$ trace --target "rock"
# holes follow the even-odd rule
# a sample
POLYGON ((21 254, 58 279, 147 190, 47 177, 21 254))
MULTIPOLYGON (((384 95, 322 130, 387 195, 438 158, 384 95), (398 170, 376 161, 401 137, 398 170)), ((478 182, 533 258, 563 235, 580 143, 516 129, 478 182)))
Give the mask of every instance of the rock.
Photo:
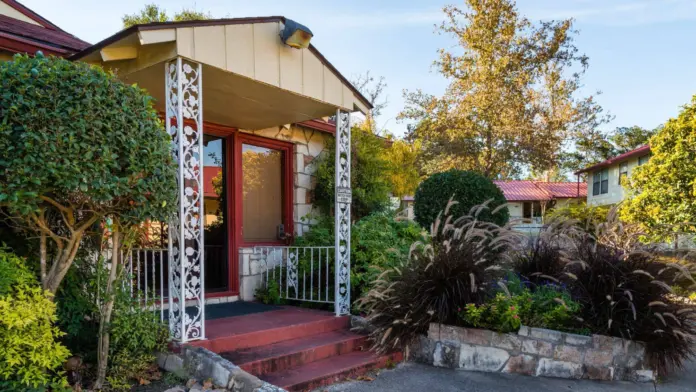
POLYGON ((609 381, 614 379, 614 367, 608 366, 596 367, 598 366, 585 365, 585 377, 591 380, 609 381))
POLYGON ((537 368, 537 359, 533 356, 521 354, 521 355, 510 357, 507 363, 502 371, 506 373, 511 373, 527 375, 534 375, 537 368))
POLYGON ((564 340, 565 344, 576 346, 590 346, 592 343, 592 338, 593 337, 574 334, 565 334, 565 336, 564 340))
POLYGON ((419 363, 422 363, 431 365, 433 362, 433 358, 435 347, 435 343, 430 339, 422 335, 418 337, 416 342, 409 347, 409 353, 410 357, 409 359, 419 363))
POLYGON ((189 392, 201 392, 205 391, 204 387, 200 384, 198 383, 196 383, 190 387, 189 392))
POLYGON ((553 359, 562 361, 578 363, 582 363, 582 351, 578 348, 573 346, 567 345, 559 345, 555 347, 553 359))
POLYGON ((508 352, 502 349, 490 347, 485 347, 462 344, 460 347, 459 362, 459 367, 468 370, 490 372, 497 372, 501 370, 510 356, 508 352))
POLYGON ((521 336, 529 337, 530 335, 530 328, 526 326, 521 326, 518 332, 518 335, 521 336))
POLYGON ((651 370, 638 370, 634 372, 633 380, 637 382, 653 382, 655 379, 655 375, 653 371, 651 370))
POLYGON ((170 388, 164 391, 165 392, 186 392, 186 390, 184 387, 180 386, 175 386, 177 387, 170 388))
POLYGON ((511 334, 503 334, 493 332, 491 340, 491 345, 495 347, 502 348, 508 350, 515 351, 519 351, 521 348, 521 341, 519 337, 515 335, 511 334))
POLYGON ((450 368, 456 368, 459 363, 459 347, 453 345, 448 342, 436 342, 435 349, 433 355, 433 365, 436 366, 450 368))
POLYGON ((534 339, 523 339, 522 342, 522 352, 529 354, 539 355, 543 357, 553 357, 553 345, 550 343, 534 339))
POLYGON ((583 366, 579 364, 561 361, 557 361, 547 358, 540 358, 536 372, 536 376, 554 377, 563 378, 571 378, 578 379, 582 377, 583 373, 583 366))
POLYGON ((563 335, 561 332, 553 330, 538 328, 531 328, 531 337, 548 341, 556 343, 562 341, 563 335))
POLYGON ((197 380, 192 378, 193 379, 189 379, 186 384, 186 387, 189 388, 193 387, 196 383, 197 385, 197 380))
POLYGON ((585 356, 584 362, 586 365, 593 366, 597 367, 608 366, 612 365, 613 357, 611 350, 607 351, 601 350, 590 349, 586 351, 585 356))
POLYGON ((605 336, 599 335, 593 335, 592 337, 593 343, 593 347, 596 349, 602 350, 609 351, 613 350, 613 341, 612 337, 605 336))

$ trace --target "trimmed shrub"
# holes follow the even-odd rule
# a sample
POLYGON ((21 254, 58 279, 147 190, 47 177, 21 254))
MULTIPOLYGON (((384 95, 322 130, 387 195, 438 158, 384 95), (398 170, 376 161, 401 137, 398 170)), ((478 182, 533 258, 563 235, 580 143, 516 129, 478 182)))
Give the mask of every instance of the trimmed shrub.
POLYGON ((415 219, 422 227, 427 227, 436 220, 437 216, 447 205, 450 198, 459 203, 452 206, 450 214, 455 219, 461 216, 472 214, 472 208, 490 201, 487 209, 478 214, 478 219, 502 226, 508 222, 509 214, 507 207, 497 208, 506 204, 506 200, 502 192, 491 180, 476 172, 457 170, 452 169, 446 172, 438 173, 429 177, 421 183, 416 191, 414 202, 415 219))
POLYGON ((413 342, 420 333, 424 333, 431 322, 446 323, 456 323, 458 309, 465 304, 482 304, 488 296, 488 285, 502 278, 505 270, 509 264, 504 251, 518 243, 519 234, 482 220, 475 216, 464 216, 454 221, 448 210, 455 202, 450 202, 444 212, 444 217, 435 221, 429 236, 425 237, 423 241, 412 244, 408 257, 393 268, 385 271, 376 279, 367 294, 358 301, 359 306, 368 312, 367 319, 375 328, 370 337, 377 351, 382 352, 404 347, 413 342))
POLYGON ((64 334, 55 326, 56 316, 56 306, 52 301, 50 293, 41 289, 35 277, 27 270, 25 261, 0 248, 0 390, 11 391, 45 390, 49 388, 56 390, 67 389, 67 383, 60 370, 70 353, 58 340, 64 334))

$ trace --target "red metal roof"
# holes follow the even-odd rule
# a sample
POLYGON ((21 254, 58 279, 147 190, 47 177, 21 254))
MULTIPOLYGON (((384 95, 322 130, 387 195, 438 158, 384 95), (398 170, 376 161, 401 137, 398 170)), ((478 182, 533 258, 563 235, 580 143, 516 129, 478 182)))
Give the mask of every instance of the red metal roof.
POLYGON ((502 191, 507 201, 523 201, 550 200, 560 198, 583 198, 587 196, 587 187, 586 183, 566 182, 540 182, 528 180, 520 181, 493 181, 502 191))
POLYGON ((204 180, 204 197, 218 197, 218 196, 214 188, 212 180, 222 171, 222 167, 212 166, 204 166, 204 174, 203 172, 204 180))
POLYGON ((575 174, 581 174, 587 172, 593 171, 598 169, 607 167, 634 157, 641 156, 648 154, 651 150, 649 145, 645 145, 635 149, 619 155, 581 170, 575 172, 575 174))

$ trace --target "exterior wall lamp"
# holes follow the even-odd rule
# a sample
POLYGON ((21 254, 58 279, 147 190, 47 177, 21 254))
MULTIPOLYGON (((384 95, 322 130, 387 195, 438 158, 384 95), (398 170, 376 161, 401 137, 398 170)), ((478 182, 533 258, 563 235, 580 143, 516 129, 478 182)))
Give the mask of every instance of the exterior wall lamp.
POLYGON ((293 48, 300 49, 307 48, 313 35, 309 28, 290 19, 286 19, 284 29, 280 32, 280 36, 283 43, 293 48))

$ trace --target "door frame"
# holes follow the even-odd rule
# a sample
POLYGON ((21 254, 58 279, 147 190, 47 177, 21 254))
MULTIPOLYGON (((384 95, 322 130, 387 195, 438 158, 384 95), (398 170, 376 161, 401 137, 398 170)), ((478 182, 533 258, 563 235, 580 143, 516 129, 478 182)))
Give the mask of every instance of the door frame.
POLYGON ((244 242, 242 234, 243 217, 242 190, 242 145, 246 142, 257 146, 275 149, 283 152, 283 211, 286 233, 294 235, 293 210, 294 202, 293 198, 294 192, 294 144, 289 142, 267 138, 241 132, 236 128, 208 122, 204 122, 202 133, 224 138, 225 142, 225 151, 227 159, 225 176, 226 176, 227 207, 228 259, 228 290, 214 293, 205 293, 206 298, 215 298, 240 295, 240 281, 239 248, 244 247, 251 247, 259 245, 280 246, 286 245, 286 241, 250 242, 244 242))

